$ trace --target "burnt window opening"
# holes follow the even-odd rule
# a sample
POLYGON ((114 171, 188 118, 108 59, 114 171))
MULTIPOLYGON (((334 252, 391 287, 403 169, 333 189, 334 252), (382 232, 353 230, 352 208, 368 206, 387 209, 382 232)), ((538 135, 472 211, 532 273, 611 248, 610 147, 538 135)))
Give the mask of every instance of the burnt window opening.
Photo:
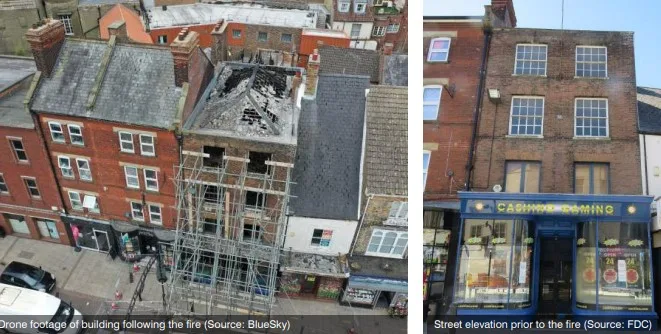
POLYGON ((249 154, 249 159, 250 161, 247 168, 249 172, 253 173, 266 174, 268 173, 268 167, 265 162, 271 160, 271 153, 254 152, 250 151, 249 154))
POLYGON ((204 196, 204 201, 207 203, 218 203, 219 199, 219 194, 218 187, 213 185, 206 185, 204 196))
POLYGON ((249 191, 247 191, 246 194, 246 203, 245 201, 246 206, 255 209, 261 209, 265 204, 265 200, 266 194, 257 192, 249 191))
POLYGON ((223 221, 217 222, 217 220, 213 218, 205 218, 204 221, 203 232, 207 233, 211 233, 215 234, 216 233, 218 228, 222 229, 223 225, 223 221))
POLYGON ((243 235, 244 240, 249 239, 255 240, 259 240, 261 232, 261 226, 260 226, 256 224, 244 224, 243 235))
POLYGON ((203 153, 209 154, 209 157, 203 159, 203 166, 209 167, 213 167, 222 168, 223 166, 223 157, 225 153, 225 149, 221 147, 207 146, 203 146, 203 153))

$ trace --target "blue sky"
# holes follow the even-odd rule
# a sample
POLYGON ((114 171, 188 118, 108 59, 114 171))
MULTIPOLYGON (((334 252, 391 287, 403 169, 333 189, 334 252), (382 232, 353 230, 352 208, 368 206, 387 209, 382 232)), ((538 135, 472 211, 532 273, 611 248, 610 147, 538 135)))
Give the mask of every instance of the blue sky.
MULTIPOLYGON (((634 31, 637 85, 642 86, 661 88, 661 68, 658 64, 661 37, 658 32, 658 28, 661 24, 661 1, 657 0, 565 0, 564 11, 564 29, 589 30, 634 31)), ((534 28, 560 29, 562 18, 562 0, 514 0, 514 5, 517 18, 517 27, 534 28)), ((480 16, 484 14, 484 5, 489 4, 491 0, 423 0, 423 12, 425 16, 459 15, 480 16)))

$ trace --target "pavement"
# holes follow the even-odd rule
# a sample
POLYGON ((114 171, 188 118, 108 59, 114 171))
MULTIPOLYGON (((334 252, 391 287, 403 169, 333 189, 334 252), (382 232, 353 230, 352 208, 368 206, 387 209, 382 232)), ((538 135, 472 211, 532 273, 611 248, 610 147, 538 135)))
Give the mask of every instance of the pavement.
MULTIPOLYGON (((129 274, 133 269, 133 264, 122 261, 118 258, 114 260, 107 254, 84 249, 77 251, 72 247, 38 240, 20 238, 11 235, 0 239, 0 272, 12 261, 18 261, 42 267, 56 276, 56 286, 55 294, 64 300, 69 302, 84 315, 97 315, 101 314, 124 315, 126 311, 148 259, 139 263, 141 269, 134 276, 134 281, 130 282, 129 274), (114 311, 109 307, 114 300, 119 308, 114 311), (116 301, 115 292, 121 292, 122 300, 116 301)), ((406 319, 392 318, 387 317, 387 309, 381 308, 372 309, 343 306, 336 302, 294 299, 279 296, 272 311, 273 316, 289 315, 294 321, 307 318, 306 322, 320 323, 320 318, 314 315, 338 315, 332 324, 323 325, 324 327, 341 326, 349 329, 352 323, 370 327, 371 331, 359 331, 355 333, 397 333, 396 328, 406 328, 406 319)), ((163 307, 162 285, 156 279, 156 271, 152 269, 148 274, 142 296, 143 301, 137 303, 136 309, 141 309, 147 314, 157 314, 163 307)), ((314 331, 307 325, 306 333, 332 333, 338 330, 327 330, 314 331)))

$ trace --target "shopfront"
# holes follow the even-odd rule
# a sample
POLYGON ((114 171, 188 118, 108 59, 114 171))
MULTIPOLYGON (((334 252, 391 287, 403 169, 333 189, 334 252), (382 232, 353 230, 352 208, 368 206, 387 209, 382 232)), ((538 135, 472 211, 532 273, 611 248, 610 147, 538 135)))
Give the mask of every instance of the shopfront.
POLYGON ((460 192, 462 224, 460 230, 460 242, 457 257, 456 279, 453 301, 459 315, 491 314, 496 315, 534 315, 619 316, 656 317, 653 302, 654 291, 650 260, 651 249, 650 234, 650 206, 653 198, 646 196, 500 193, 460 192))
POLYGON ((156 255, 160 253, 165 267, 168 268, 172 265, 172 244, 174 241, 174 232, 150 227, 143 226, 117 221, 112 221, 111 224, 119 251, 118 254, 122 260, 131 262, 138 261, 146 256, 156 255))
POLYGON ((69 225, 71 231, 75 246, 86 249, 107 253, 114 257, 117 253, 117 248, 114 242, 113 232, 109 223, 80 217, 68 216, 62 216, 62 220, 69 225))
POLYGON ((407 307, 408 294, 408 283, 406 279, 394 279, 381 277, 352 275, 349 279, 346 288, 342 297, 341 302, 355 306, 365 306, 373 308, 380 304, 381 307, 407 307))

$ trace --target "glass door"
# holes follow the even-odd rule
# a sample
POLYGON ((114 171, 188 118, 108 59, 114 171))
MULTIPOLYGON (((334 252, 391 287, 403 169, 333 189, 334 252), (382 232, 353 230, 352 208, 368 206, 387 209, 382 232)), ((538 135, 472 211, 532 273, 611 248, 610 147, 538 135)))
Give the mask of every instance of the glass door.
POLYGON ((59 235, 56 227, 56 223, 54 221, 46 220, 37 220, 37 223, 39 231, 42 237, 55 239, 59 239, 59 235))
POLYGON ((97 249, 102 252, 108 252, 110 249, 110 245, 108 237, 107 232, 94 229, 94 234, 96 241, 97 245, 97 249))
POLYGON ((571 313, 571 295, 572 279, 573 257, 573 249, 572 238, 560 237, 542 237, 540 245, 540 265, 539 288, 539 306, 538 313, 545 315, 554 315, 571 313))

